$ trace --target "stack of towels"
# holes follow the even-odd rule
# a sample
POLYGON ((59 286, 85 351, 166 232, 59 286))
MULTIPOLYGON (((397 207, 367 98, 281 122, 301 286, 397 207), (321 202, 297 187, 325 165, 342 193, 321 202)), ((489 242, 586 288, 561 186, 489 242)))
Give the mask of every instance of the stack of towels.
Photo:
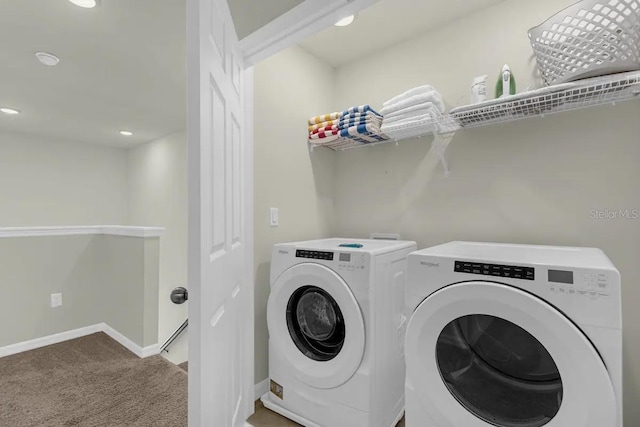
POLYGON ((380 130, 392 138, 408 137, 407 129, 415 127, 415 131, 416 135, 435 131, 435 119, 443 114, 445 110, 445 106, 441 94, 430 85, 423 85, 409 90, 385 102, 381 111, 384 116, 384 120, 380 130), (420 126, 424 125, 431 128, 429 129, 420 126))
POLYGON ((339 138, 339 124, 342 113, 338 112, 326 114, 309 119, 309 143, 322 144, 334 141, 339 138))
POLYGON ((342 112, 339 119, 339 133, 340 137, 350 139, 365 144, 384 141, 390 139, 380 131, 381 126, 383 121, 383 117, 368 105, 360 105, 348 109, 342 112))

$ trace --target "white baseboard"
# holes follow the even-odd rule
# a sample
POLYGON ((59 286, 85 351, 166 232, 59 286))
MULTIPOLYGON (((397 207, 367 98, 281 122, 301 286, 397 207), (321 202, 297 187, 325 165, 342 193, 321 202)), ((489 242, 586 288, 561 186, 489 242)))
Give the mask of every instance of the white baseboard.
POLYGON ((141 358, 145 358, 151 356, 156 355, 160 353, 160 345, 158 344, 153 345, 145 347, 141 347, 119 332, 105 323, 102 323, 102 332, 103 332, 116 341, 141 358))
POLYGON ((160 353, 160 343, 145 347, 141 347, 105 323, 101 323, 73 330, 55 334, 2 347, 0 347, 0 357, 8 356, 58 343, 85 336, 99 332, 103 332, 126 348, 140 358, 144 358, 155 355, 160 353))
POLYGON ((254 388, 255 392, 254 397, 254 401, 258 400, 258 399, 269 391, 269 378, 267 378, 259 383, 255 384, 254 388))
POLYGON ((73 330, 55 334, 18 343, 0 347, 0 357, 3 357, 24 352, 27 351, 81 337, 102 331, 103 327, 102 324, 97 324, 73 330))

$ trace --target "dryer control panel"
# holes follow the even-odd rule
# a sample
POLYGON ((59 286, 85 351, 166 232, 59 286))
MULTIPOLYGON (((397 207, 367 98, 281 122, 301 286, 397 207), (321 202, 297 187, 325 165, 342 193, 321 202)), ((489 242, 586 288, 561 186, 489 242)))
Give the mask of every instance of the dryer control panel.
POLYGON ((503 277, 535 281, 535 269, 532 267, 492 264, 463 261, 456 260, 454 264, 454 271, 459 272, 489 276, 503 277))

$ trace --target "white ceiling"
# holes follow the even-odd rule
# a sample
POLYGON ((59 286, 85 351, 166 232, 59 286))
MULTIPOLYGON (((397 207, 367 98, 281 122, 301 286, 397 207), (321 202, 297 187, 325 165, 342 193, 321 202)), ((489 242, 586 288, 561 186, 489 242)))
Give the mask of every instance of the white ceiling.
POLYGON ((335 67, 340 66, 352 61, 372 54, 376 52, 435 28, 504 0, 384 0, 359 13, 354 23, 346 27, 332 27, 309 38, 300 44, 305 49, 320 59, 335 67))
POLYGON ((12 107, 23 112, 17 116, 0 115, 0 131, 26 133, 64 140, 127 147, 154 139, 185 127, 186 105, 185 0, 105 0, 95 9, 85 9, 75 6, 66 0, 0 0, 0 107, 12 107), (47 67, 39 63, 33 54, 37 51, 48 51, 60 57, 62 62, 57 67, 47 67), (123 129, 135 132, 133 137, 123 138, 118 132, 123 129))
POLYGON ((241 40, 297 6, 304 2, 304 0, 264 0, 260 1, 252 0, 227 0, 233 18, 237 36, 241 40))

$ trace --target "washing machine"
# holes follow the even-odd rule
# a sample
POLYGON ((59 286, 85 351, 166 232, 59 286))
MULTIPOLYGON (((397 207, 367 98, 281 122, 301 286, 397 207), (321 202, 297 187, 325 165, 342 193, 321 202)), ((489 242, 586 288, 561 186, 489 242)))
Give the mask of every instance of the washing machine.
POLYGON ((622 330, 620 274, 600 249, 460 242, 452 242, 410 254, 408 258, 407 307, 412 314, 407 328, 405 346, 407 368, 406 387, 406 427, 515 427, 622 427, 622 330))
POLYGON ((416 242, 348 239, 327 239, 275 245, 272 253, 271 276, 271 293, 268 301, 267 316, 269 335, 269 371, 270 391, 261 398, 266 407, 307 427, 391 427, 397 424, 404 412, 404 373, 403 343, 407 320, 404 314, 404 295, 408 254, 416 250, 416 242))

